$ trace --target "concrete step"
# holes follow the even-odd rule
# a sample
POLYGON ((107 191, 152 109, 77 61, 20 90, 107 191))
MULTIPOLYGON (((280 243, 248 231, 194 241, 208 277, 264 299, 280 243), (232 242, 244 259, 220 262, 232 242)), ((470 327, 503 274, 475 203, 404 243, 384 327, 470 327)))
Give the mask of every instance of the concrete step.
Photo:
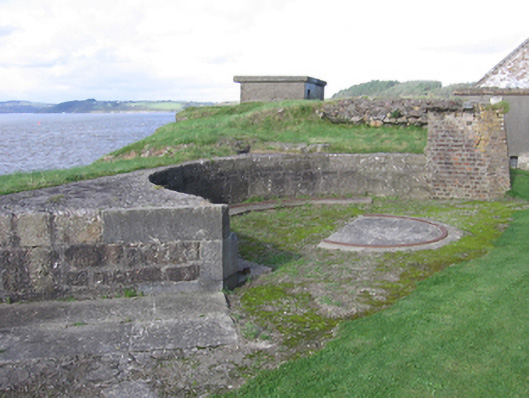
POLYGON ((0 305, 0 364, 43 358, 54 358, 87 354, 95 355, 160 350, 171 350, 237 344, 237 335, 233 322, 229 315, 225 296, 220 292, 214 293, 191 293, 128 298, 102 299, 70 302, 58 301, 0 305))

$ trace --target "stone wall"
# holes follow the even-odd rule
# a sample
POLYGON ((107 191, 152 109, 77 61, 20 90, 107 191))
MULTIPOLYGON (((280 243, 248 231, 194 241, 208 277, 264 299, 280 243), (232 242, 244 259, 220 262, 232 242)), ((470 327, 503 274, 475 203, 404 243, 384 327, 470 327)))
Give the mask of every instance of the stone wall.
POLYGON ((337 123, 367 124, 374 127, 385 125, 405 125, 428 126, 428 142, 426 151, 431 197, 438 198, 492 199, 501 196, 510 189, 509 162, 507 135, 504 124, 504 115, 493 107, 479 102, 463 102, 454 100, 384 99, 352 98, 323 105, 321 116, 337 123))
MULTIPOLYGON (((395 98, 373 99, 359 97, 325 103, 322 109, 320 117, 331 120, 334 123, 342 123, 365 124, 375 127, 379 127, 383 125, 402 125, 407 126, 411 125, 424 126, 428 124, 428 112, 448 112, 461 111, 463 106, 461 102, 454 100, 426 99, 409 99, 395 98)), ((472 111, 472 105, 467 110, 472 111)))
POLYGON ((262 198, 311 196, 348 195, 400 196, 418 198, 429 197, 428 175, 426 169, 426 159, 424 155, 404 154, 325 154, 290 155, 275 154, 269 155, 244 155, 207 161, 191 162, 151 174, 150 181, 155 184, 163 186, 169 189, 203 197, 215 203, 239 203, 249 198, 256 197, 262 198))
POLYGON ((509 161, 503 117, 503 113, 479 105, 475 112, 430 112, 429 117, 429 129, 426 153, 432 175, 431 180, 432 197, 440 199, 459 198, 477 199, 486 200, 501 196, 510 188, 509 161))
POLYGON ((203 199, 155 188, 147 179, 149 172, 139 172, 0 197, 0 300, 42 299, 72 297, 82 298, 121 294, 126 288, 145 293, 188 291, 220 291, 226 281, 237 272, 237 248, 235 236, 230 233, 227 206, 207 203, 203 199))

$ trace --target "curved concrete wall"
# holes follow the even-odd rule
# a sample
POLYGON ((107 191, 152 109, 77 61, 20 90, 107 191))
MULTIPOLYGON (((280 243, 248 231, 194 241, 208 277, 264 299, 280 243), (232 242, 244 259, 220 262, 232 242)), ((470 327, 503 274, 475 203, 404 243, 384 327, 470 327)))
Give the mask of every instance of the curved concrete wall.
POLYGON ((214 203, 238 203, 253 197, 271 198, 278 197, 349 195, 403 196, 415 198, 429 197, 428 175, 426 169, 426 159, 425 155, 377 153, 373 154, 317 154, 295 155, 274 154, 262 155, 246 155, 203 161, 190 162, 154 173, 148 177, 151 182, 171 190, 203 197, 214 203))

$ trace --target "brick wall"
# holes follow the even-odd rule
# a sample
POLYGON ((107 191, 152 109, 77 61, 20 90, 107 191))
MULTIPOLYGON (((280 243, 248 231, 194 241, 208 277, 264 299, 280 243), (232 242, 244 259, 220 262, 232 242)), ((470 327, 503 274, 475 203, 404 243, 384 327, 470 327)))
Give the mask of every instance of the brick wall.
POLYGON ((503 114, 492 109, 488 109, 481 105, 476 105, 473 112, 430 112, 428 123, 428 143, 426 149, 429 169, 431 173, 431 193, 433 198, 441 199, 460 198, 486 200, 501 196, 510 189, 509 162, 503 114))

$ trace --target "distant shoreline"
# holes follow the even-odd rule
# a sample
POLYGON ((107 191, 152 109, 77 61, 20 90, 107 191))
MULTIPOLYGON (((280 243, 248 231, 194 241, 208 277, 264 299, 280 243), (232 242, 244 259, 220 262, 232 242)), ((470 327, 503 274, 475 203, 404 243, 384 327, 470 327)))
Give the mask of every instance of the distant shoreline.
POLYGON ((215 105, 215 103, 209 102, 181 101, 98 101, 94 99, 89 99, 80 101, 70 101, 57 104, 38 103, 27 101, 10 101, 0 102, 0 114, 5 113, 146 113, 180 112, 188 107, 197 106, 204 106, 215 105))

